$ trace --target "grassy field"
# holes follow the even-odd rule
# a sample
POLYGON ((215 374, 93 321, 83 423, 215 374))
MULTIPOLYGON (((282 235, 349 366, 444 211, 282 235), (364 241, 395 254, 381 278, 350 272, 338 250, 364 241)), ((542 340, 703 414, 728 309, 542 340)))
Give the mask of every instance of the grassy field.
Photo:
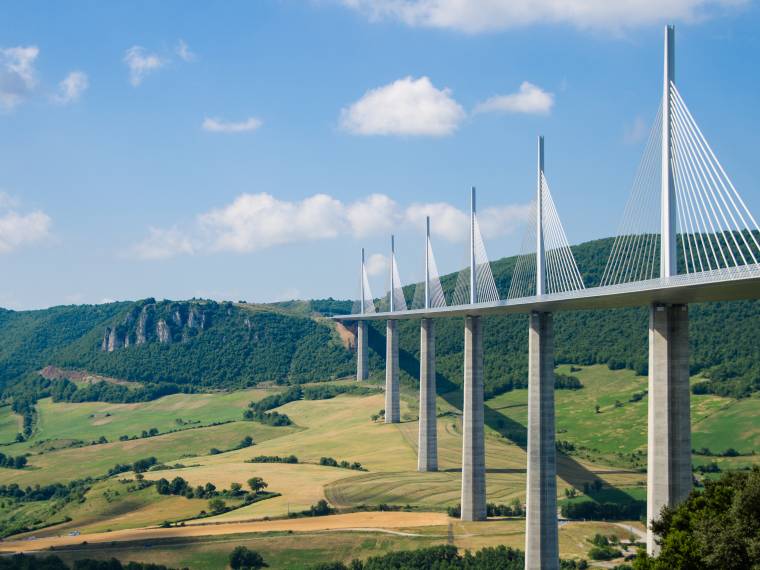
MULTIPOLYGON (((647 390, 647 378, 639 376, 628 370, 611 371, 605 366, 599 365, 584 367, 572 372, 568 365, 558 367, 558 372, 576 376, 585 386, 579 390, 557 390, 556 395, 556 416, 557 438, 594 451, 610 465, 620 464, 619 454, 641 453, 644 465, 647 435, 647 396, 636 402, 631 401, 633 394, 647 390), (600 408, 599 413, 594 410, 597 404, 600 408)), ((743 400, 737 400, 710 395, 691 395, 692 433, 692 448, 707 447, 714 451, 723 451, 731 446, 743 452, 760 451, 760 426, 755 418, 760 406, 760 400, 756 397, 743 400)), ((486 402, 489 407, 524 426, 527 421, 527 390, 516 390, 501 395, 486 402)))
MULTIPOLYGON (((261 553, 271 568, 306 569, 316 563, 339 560, 348 563, 351 559, 385 554, 389 552, 422 548, 442 544, 452 544, 462 549, 475 550, 488 546, 506 545, 515 548, 524 548, 524 521, 504 521, 481 523, 462 523, 454 520, 446 526, 399 529, 398 534, 364 531, 322 531, 289 533, 285 532, 239 535, 223 537, 207 537, 189 540, 157 541, 108 545, 86 549, 58 550, 57 554, 67 560, 74 560, 85 553, 89 557, 107 559, 113 557, 121 559, 168 564, 195 569, 221 570, 226 568, 230 551, 237 545, 243 545, 261 553)), ((590 547, 586 539, 596 533, 613 534, 626 540, 630 533, 620 526, 608 523, 579 522, 564 525, 560 528, 559 539, 563 556, 577 558, 585 557, 590 547)))
POLYGON ((99 402, 73 403, 54 403, 49 398, 37 402, 38 419, 33 436, 28 441, 8 447, 9 453, 16 454, 27 451, 33 452, 44 446, 51 447, 57 442, 65 443, 74 440, 92 441, 104 437, 111 441, 117 441, 121 435, 139 436, 143 430, 155 428, 164 433, 173 430, 186 429, 211 423, 241 419, 243 411, 250 401, 258 400, 273 392, 263 390, 252 389, 243 391, 202 394, 176 394, 153 401, 131 404, 115 404, 99 402))
POLYGON ((2 406, 0 409, 0 444, 13 442, 16 436, 22 429, 21 417, 13 413, 10 406, 2 406))
MULTIPOLYGON (((215 422, 238 419, 248 402, 268 394, 264 391, 171 396, 143 404, 55 404, 48 400, 39 403, 40 422, 31 442, 5 447, 6 453, 29 451, 29 468, 22 470, 0 469, 0 484, 35 485, 103 475, 111 466, 150 456, 168 464, 182 463, 185 468, 145 472, 146 479, 182 477, 194 485, 212 482, 220 489, 257 475, 282 495, 201 521, 209 524, 287 516, 289 512, 305 510, 324 497, 337 508, 350 509, 359 505, 409 505, 421 511, 442 511, 460 501, 461 415, 451 403, 458 399, 450 394, 438 401, 439 473, 417 473, 417 393, 404 388, 402 395, 402 417, 412 419, 392 426, 369 419, 385 406, 382 393, 360 397, 344 395, 328 400, 291 402, 277 410, 293 419, 295 426, 275 427, 240 421, 193 429, 215 422), (363 464, 367 472, 320 466, 319 459, 326 456, 363 464), (144 439, 111 442, 121 434, 135 434, 150 428, 181 431, 144 439), (299 464, 249 463, 255 455, 297 455, 299 464), (104 435, 111 443, 50 450, 74 439, 92 440, 104 435), (252 447, 211 455, 210 448, 232 449, 248 434, 257 443, 252 447)), ((645 462, 647 397, 634 401, 633 395, 646 390, 646 379, 627 371, 611 371, 603 366, 581 367, 571 373, 568 365, 558 370, 578 377, 585 387, 577 391, 557 390, 557 438, 575 444, 575 451, 558 454, 558 494, 564 500, 564 489, 602 480, 598 500, 644 499, 646 474, 636 467, 645 462)), ((458 522, 411 532, 407 536, 355 531, 277 533, 231 538, 195 538, 190 542, 153 545, 148 556, 136 545, 121 544, 111 549, 86 551, 99 555, 167 563, 195 568, 221 568, 234 544, 244 543, 262 552, 273 568, 299 568, 320 560, 351 558, 448 542, 470 549, 499 544, 522 547, 524 523, 518 519, 465 525, 458 522)), ((131 492, 121 480, 131 474, 96 482, 84 501, 53 509, 47 503, 14 505, 0 499, 0 524, 17 516, 43 525, 70 517, 72 521, 35 532, 36 536, 56 535, 73 529, 88 532, 144 527, 192 517, 207 507, 207 501, 158 495, 153 487, 131 492)), ((526 458, 523 440, 527 413, 527 390, 517 390, 487 400, 486 456, 488 501, 501 503, 524 499, 526 458)), ((760 428, 756 420, 760 399, 733 400, 711 396, 692 397, 693 447, 722 451, 732 446, 745 454, 760 447, 760 428)), ((574 523, 561 526, 562 556, 584 556, 588 548, 587 537, 598 531, 627 533, 619 526, 601 523, 574 523)), ((694 456, 695 463, 717 462, 725 468, 756 463, 753 455, 728 458, 694 456)), ((8 422, 9 408, 0 408, 0 421, 8 422)))

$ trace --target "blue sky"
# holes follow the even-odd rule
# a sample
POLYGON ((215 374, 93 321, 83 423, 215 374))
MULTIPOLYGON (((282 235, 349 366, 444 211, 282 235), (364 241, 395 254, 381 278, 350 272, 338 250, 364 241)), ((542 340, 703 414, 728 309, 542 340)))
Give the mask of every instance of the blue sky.
MULTIPOLYGON (((754 3, 731 0, 686 0, 630 3, 584 0, 571 8, 546 0, 418 0, 261 0, 254 2, 3 2, 0 6, 0 307, 22 308, 147 297, 180 299, 196 296, 249 301, 357 295, 359 247, 371 254, 387 254, 390 231, 396 231, 401 277, 408 282, 422 273, 422 221, 432 212, 436 255, 441 272, 457 269, 465 259, 462 222, 470 186, 475 184, 490 258, 516 253, 534 187, 536 135, 546 135, 546 173, 570 243, 614 235, 661 93, 663 24, 676 25, 678 87, 750 210, 760 215, 760 190, 752 171, 760 143, 760 77, 754 70, 760 54, 760 12, 754 3)), ((381 257, 373 256, 373 289, 379 295, 386 282, 381 257)))

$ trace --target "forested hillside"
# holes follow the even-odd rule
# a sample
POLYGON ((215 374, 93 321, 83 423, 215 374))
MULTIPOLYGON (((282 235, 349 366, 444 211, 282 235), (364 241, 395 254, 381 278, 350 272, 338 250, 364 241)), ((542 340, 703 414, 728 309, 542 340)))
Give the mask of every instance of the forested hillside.
MULTIPOLYGON (((0 310, 0 389, 26 377, 28 386, 38 370, 47 365, 82 370, 143 383, 143 391, 126 393, 124 386, 93 389, 87 399, 142 399, 158 393, 214 388, 236 388, 264 382, 295 383, 352 375, 354 369, 353 354, 330 321, 319 316, 350 312, 351 302, 334 300, 297 301, 268 305, 195 300, 180 302, 147 300, 91 306, 71 306, 20 312, 0 310)), ((695 389, 740 397, 760 388, 760 346, 755 333, 760 327, 760 302, 753 301, 694 305, 690 306, 691 371, 710 379, 697 385, 695 389)), ((614 368, 628 367, 644 375, 647 371, 647 308, 635 308, 610 311, 580 311, 555 315, 555 347, 557 362, 583 364, 602 363, 614 368)), ((491 394, 524 385, 527 371, 527 316, 488 317, 484 323, 486 388, 491 394)), ((437 329, 437 350, 440 390, 460 383, 462 375, 462 319, 440 320, 437 329)), ((572 248, 588 287, 596 284, 603 269, 612 241, 608 239, 581 244, 572 248)), ((400 328, 402 373, 405 382, 416 382, 419 335, 417 321, 402 321, 400 328)), ((370 333, 370 365, 376 374, 382 373, 385 348, 384 323, 373 323, 370 333)), ((510 257, 493 262, 494 277, 502 297, 507 293, 516 258, 510 257)), ((451 274, 441 280, 448 297, 452 294, 457 275, 451 274)), ((38 379, 33 389, 47 389, 38 379)), ((404 291, 411 302, 412 285, 404 291)))

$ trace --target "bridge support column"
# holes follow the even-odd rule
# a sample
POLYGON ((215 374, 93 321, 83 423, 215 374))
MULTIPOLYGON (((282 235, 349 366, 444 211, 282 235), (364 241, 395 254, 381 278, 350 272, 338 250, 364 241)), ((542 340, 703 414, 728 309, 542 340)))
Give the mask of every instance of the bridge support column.
POLYGON ((482 331, 481 316, 469 316, 465 318, 464 355, 464 385, 463 430, 462 484, 461 501, 461 520, 466 521, 486 520, 485 448, 484 435, 484 392, 482 331))
POLYGON ((399 423, 400 419, 399 386, 399 367, 398 338, 397 321, 388 319, 386 333, 386 370, 385 393, 385 423, 399 423))
POLYGON ((426 318, 421 320, 420 337, 420 392, 419 415, 418 464, 418 471, 437 471, 438 467, 437 448, 436 384, 435 355, 435 323, 433 319, 426 318))
POLYGON ((357 338, 356 342, 357 362, 357 380, 360 381, 368 379, 368 338, 367 321, 357 321, 357 338))
MULTIPOLYGON (((650 308, 649 335, 648 449, 647 508, 648 528, 654 518, 658 517, 663 506, 673 506, 686 498, 692 488, 688 322, 688 305, 673 305, 653 304, 650 308)), ((658 550, 654 534, 647 528, 647 551, 651 554, 656 554, 658 550)))
POLYGON ((559 568, 556 469, 554 385, 553 325, 551 313, 532 312, 530 316, 529 341, 529 372, 527 464, 526 570, 554 570, 559 568))

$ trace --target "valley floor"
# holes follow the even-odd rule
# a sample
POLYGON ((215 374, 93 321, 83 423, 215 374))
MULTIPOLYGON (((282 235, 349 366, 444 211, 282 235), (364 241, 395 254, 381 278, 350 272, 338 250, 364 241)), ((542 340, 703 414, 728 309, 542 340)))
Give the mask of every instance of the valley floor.
MULTIPOLYGON (((439 472, 417 473, 416 393, 408 389, 402 393, 402 424, 388 425, 371 419, 384 405, 382 393, 361 396, 343 395, 327 400, 299 400, 276 409, 292 418, 294 426, 275 427, 241 420, 247 405, 275 392, 259 389, 215 394, 178 394, 141 404, 63 404, 41 401, 35 435, 24 443, 2 442, 5 455, 30 454, 28 467, 22 470, 0 468, 0 485, 46 485, 93 477, 83 501, 18 501, 0 495, 0 528, 33 528, 0 541, 0 552, 41 551, 52 548, 64 558, 99 557, 149 561, 190 568, 224 568, 231 548, 241 543, 261 552, 272 568, 305 568, 318 561, 358 559, 395 550, 449 543, 466 550, 501 544, 524 548, 524 519, 496 519, 481 523, 463 523, 446 515, 446 509, 460 502, 461 421, 457 394, 446 394, 438 400, 439 472), (161 466, 142 475, 149 481, 181 477, 194 487, 211 483, 220 491, 260 476, 278 496, 248 505, 227 498, 228 513, 196 518, 209 508, 209 500, 157 494, 155 486, 136 486, 133 472, 105 476, 116 465, 154 456, 161 466), (343 513, 322 517, 287 518, 289 513, 304 511, 324 499, 343 513), (361 463, 366 471, 319 465, 322 457, 361 463), (252 457, 296 455, 299 463, 250 463, 252 457), (362 505, 376 509, 382 504, 398 510, 388 512, 348 512, 362 505), (239 448, 246 435, 253 438, 254 446, 239 448), (152 427, 158 435, 139 437, 152 427), (103 436, 108 443, 92 443, 103 436)), ((646 379, 627 371, 611 371, 602 366, 576 367, 562 366, 557 370, 580 378, 583 389, 557 391, 557 439, 563 443, 558 458, 558 491, 560 500, 632 501, 646 499, 646 379)), ((740 468, 759 463, 754 451, 760 448, 759 397, 737 400, 711 396, 692 397, 693 448, 709 448, 710 455, 694 455, 694 464, 713 464, 720 470, 740 468), (714 456, 734 447, 738 455, 714 456)), ((490 503, 524 502, 526 390, 515 390, 486 401, 487 494, 490 503)), ((616 535, 624 540, 641 537, 641 523, 563 522, 560 528, 561 555, 566 558, 586 558, 594 534, 616 535)), ((0 409, 0 426, 16 425, 8 407, 0 409)))

